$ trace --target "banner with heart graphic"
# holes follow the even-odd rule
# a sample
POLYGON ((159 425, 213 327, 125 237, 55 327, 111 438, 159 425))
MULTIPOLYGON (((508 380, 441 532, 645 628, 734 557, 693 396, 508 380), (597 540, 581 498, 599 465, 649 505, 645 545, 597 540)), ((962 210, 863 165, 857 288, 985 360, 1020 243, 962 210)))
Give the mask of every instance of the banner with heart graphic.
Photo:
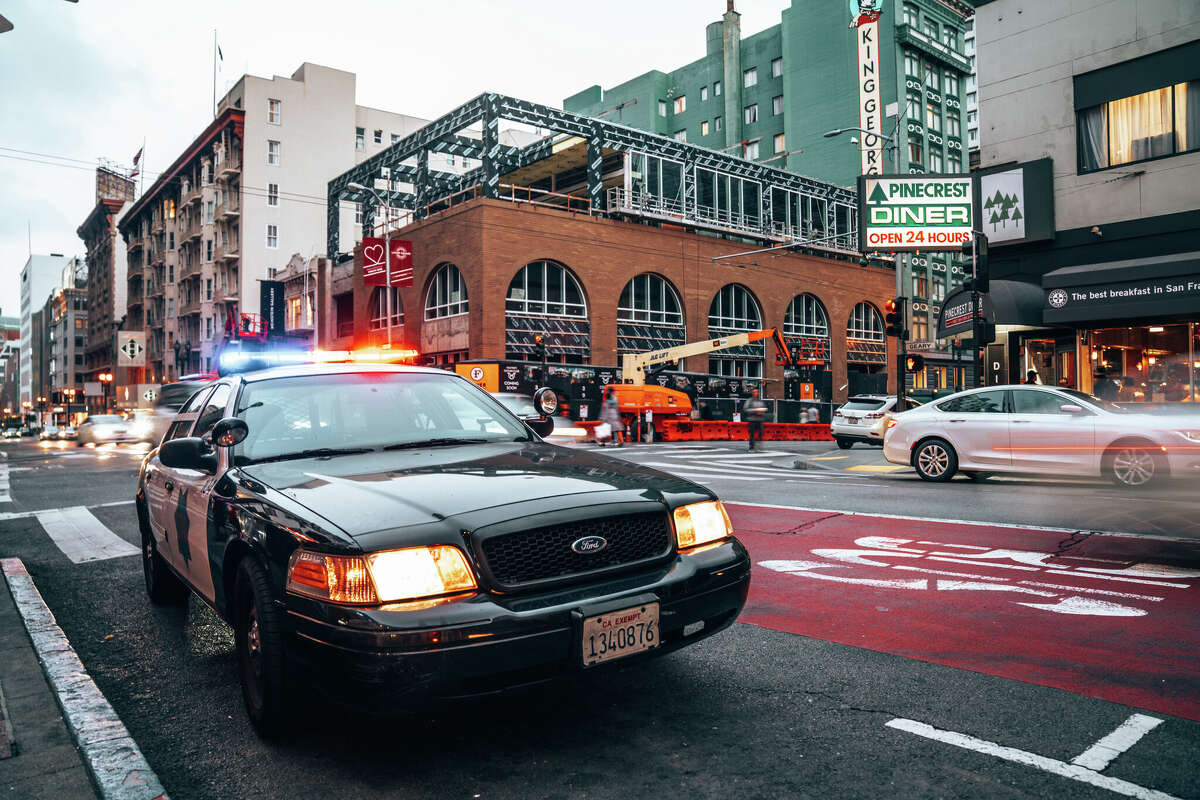
MULTIPOLYGON (((385 239, 377 237, 365 237, 362 242, 364 284, 375 286, 383 286, 387 282, 386 269, 384 261, 385 239)), ((408 240, 392 239, 387 243, 390 247, 391 286, 408 287, 413 286, 413 251, 412 242, 408 240)))

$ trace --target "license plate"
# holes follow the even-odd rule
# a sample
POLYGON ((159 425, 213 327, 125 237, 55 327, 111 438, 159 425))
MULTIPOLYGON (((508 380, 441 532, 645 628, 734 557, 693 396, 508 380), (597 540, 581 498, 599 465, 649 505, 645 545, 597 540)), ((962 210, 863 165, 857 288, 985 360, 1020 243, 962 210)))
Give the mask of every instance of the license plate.
POLYGON ((846 419, 847 424, 857 424, 860 422, 860 418, 848 417, 846 419))
POLYGON ((584 666, 590 666, 652 649, 658 646, 660 641, 658 602, 641 605, 587 618, 583 622, 582 649, 582 661, 584 666))

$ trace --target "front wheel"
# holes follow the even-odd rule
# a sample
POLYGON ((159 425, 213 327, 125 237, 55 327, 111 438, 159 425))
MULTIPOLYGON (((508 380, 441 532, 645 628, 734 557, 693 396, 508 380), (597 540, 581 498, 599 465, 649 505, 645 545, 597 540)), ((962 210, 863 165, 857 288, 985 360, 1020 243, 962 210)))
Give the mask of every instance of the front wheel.
POLYGON ((920 445, 913 457, 913 466, 920 477, 924 480, 932 482, 944 482, 950 480, 957 470, 957 457, 952 447, 943 440, 931 440, 920 445))
POLYGON ((1166 469, 1160 457, 1147 447, 1127 446, 1116 450, 1108 458, 1110 476, 1116 485, 1123 488, 1142 488, 1153 484, 1166 469))
POLYGON ((256 732, 264 738, 273 738, 280 734, 288 720, 282 621, 279 610, 272 602, 266 571, 253 557, 246 557, 239 563, 236 577, 234 626, 240 678, 246 711, 256 732))

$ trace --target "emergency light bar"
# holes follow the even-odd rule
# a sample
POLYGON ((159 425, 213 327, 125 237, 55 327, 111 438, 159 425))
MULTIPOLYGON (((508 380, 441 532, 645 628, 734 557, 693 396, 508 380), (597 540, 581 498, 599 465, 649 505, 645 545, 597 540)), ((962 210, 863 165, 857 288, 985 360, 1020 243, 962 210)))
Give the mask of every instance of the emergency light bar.
POLYGON ((221 353, 218 360, 218 373, 222 376, 230 374, 266 369, 271 367, 306 364, 351 363, 375 363, 380 364, 410 362, 420 354, 414 349, 393 349, 384 347, 353 350, 294 350, 278 349, 262 351, 228 350, 221 353))

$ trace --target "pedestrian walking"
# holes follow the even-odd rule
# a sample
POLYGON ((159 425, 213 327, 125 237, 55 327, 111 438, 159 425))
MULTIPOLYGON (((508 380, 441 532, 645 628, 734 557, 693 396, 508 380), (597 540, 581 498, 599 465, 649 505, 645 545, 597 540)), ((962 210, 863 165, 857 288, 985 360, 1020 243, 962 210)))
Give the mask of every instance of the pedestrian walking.
POLYGON ((758 389, 754 387, 751 391, 751 397, 744 402, 742 409, 742 413, 748 423, 749 450, 753 451, 755 447, 755 441, 761 441, 763 434, 763 425, 768 409, 767 404, 760 398, 758 389))
MULTIPOLYGON (((609 387, 605 393, 600 416, 601 425, 608 425, 610 430, 607 440, 619 448, 623 443, 623 429, 616 392, 609 387)), ((599 445, 604 446, 605 441, 601 440, 599 445)))

